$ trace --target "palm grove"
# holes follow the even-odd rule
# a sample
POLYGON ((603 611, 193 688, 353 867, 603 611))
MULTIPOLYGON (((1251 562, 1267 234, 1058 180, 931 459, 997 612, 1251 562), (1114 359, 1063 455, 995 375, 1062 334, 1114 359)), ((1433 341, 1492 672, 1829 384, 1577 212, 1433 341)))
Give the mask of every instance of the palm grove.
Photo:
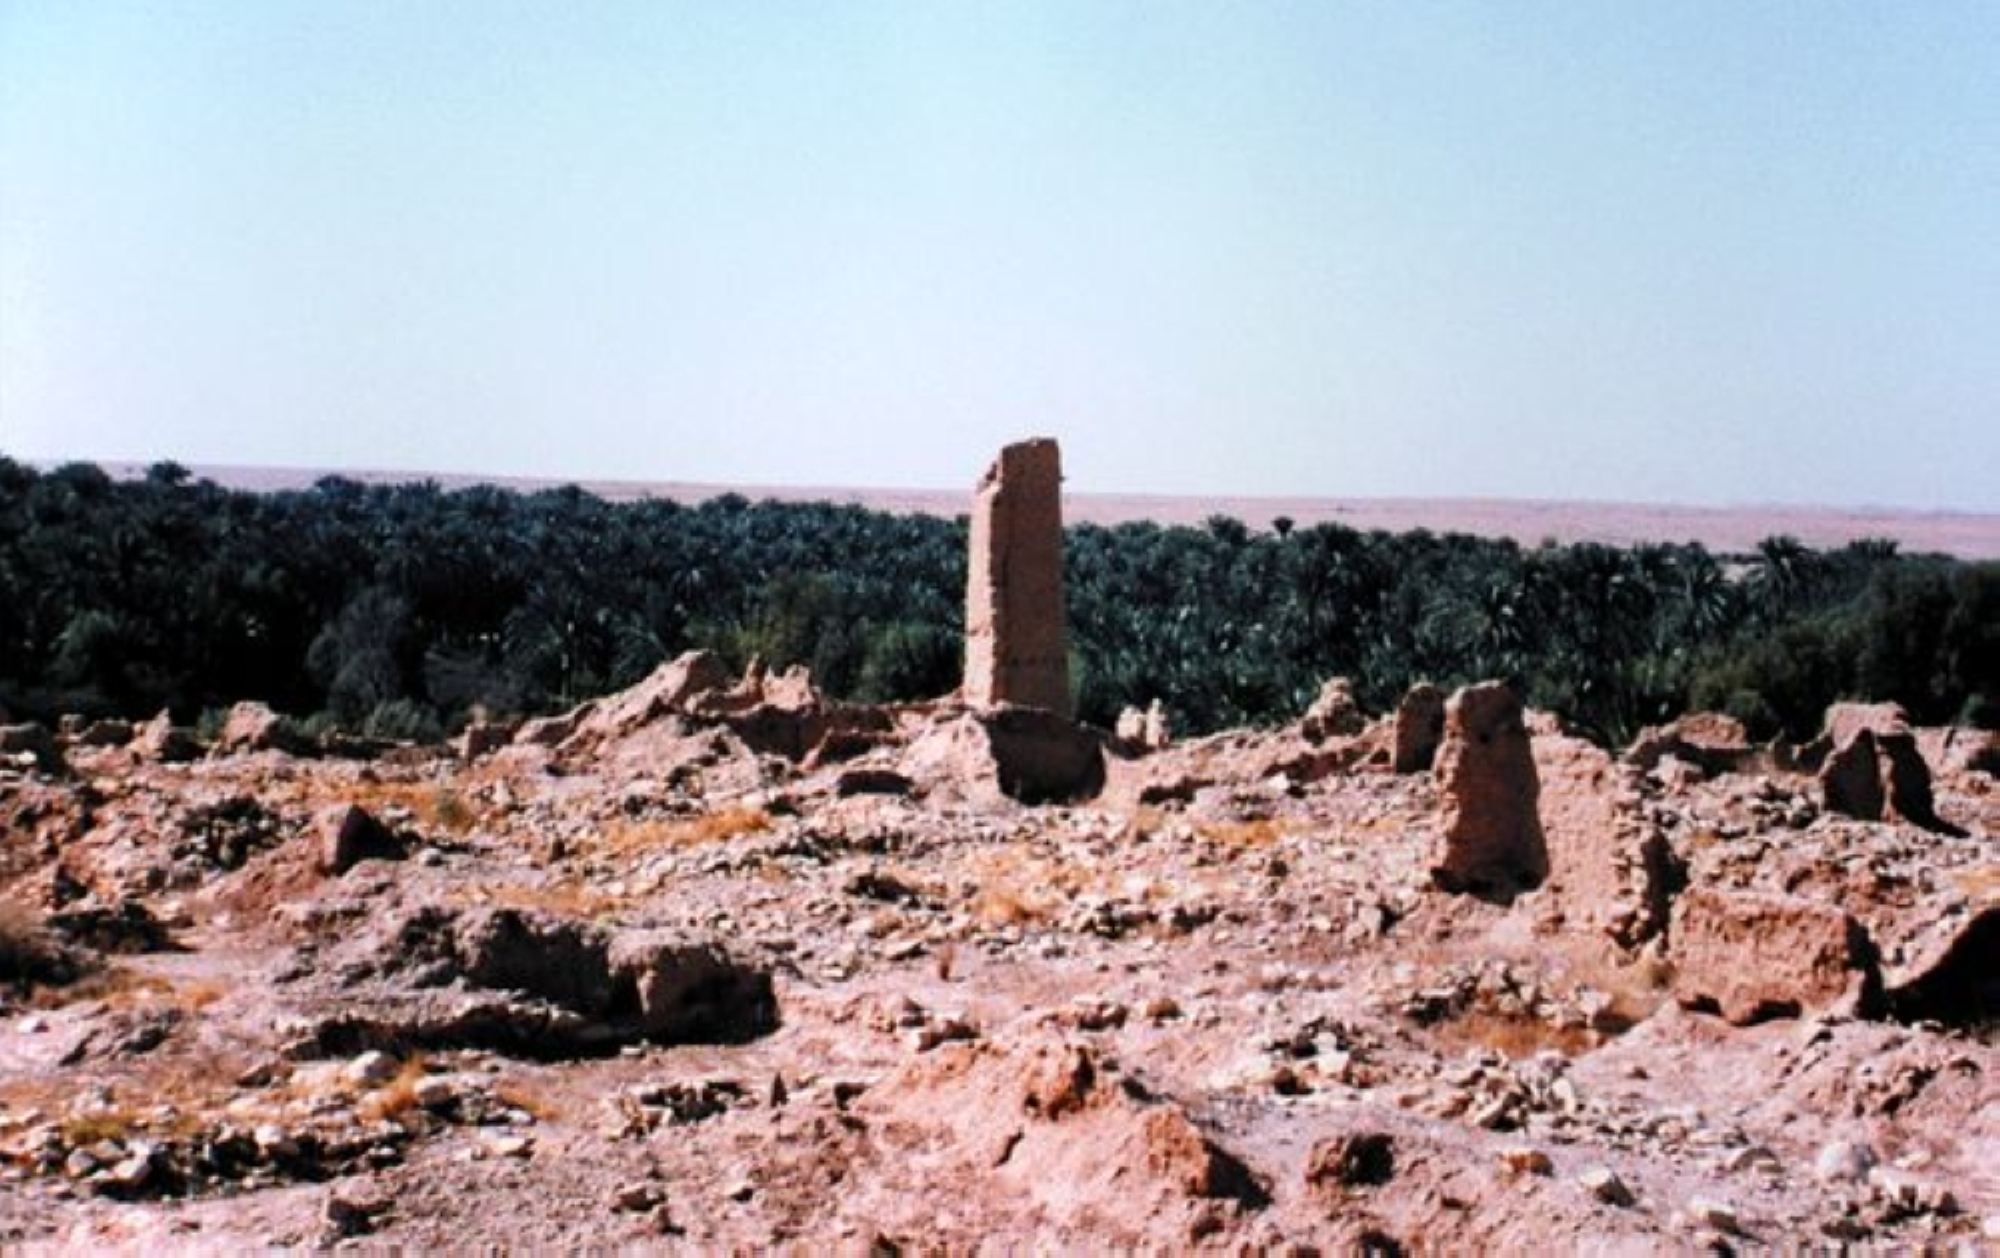
MULTIPOLYGON (((184 721, 252 697, 318 725, 398 738, 437 738, 473 715, 547 712, 631 683, 680 650, 707 646, 735 663, 806 664, 826 693, 867 702, 937 697, 958 684, 966 522, 820 504, 753 503, 733 494, 690 507, 661 499, 613 505, 574 488, 524 494, 486 487, 445 492, 432 483, 384 487, 327 477, 308 490, 261 495, 222 488, 168 462, 129 482, 82 463, 42 472, 0 456, 0 709, 10 719, 173 712, 184 721)), ((1993 725, 2000 714, 2000 564, 1905 554, 1878 540, 1820 553, 1774 537, 1746 556, 1717 556, 1696 545, 1521 545, 1454 534, 1361 532, 1331 524, 1261 533, 1221 516, 1200 527, 1074 525, 1066 533, 1066 576, 1079 715, 1108 725, 1123 706, 1162 699, 1184 733, 1292 719, 1328 676, 1349 675, 1364 705, 1384 709, 1411 683, 1508 678, 1582 732, 1611 743, 1691 708, 1719 709, 1743 718, 1755 736, 1809 737, 1832 699, 1896 699, 1919 721, 1993 725)))

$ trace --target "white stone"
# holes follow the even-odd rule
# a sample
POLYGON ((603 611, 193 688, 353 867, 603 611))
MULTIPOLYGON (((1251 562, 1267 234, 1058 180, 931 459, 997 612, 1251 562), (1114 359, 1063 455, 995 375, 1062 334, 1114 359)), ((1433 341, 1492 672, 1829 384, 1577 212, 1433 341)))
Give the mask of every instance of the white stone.
POLYGON ((1879 1159, 1867 1144, 1847 1141, 1833 1141, 1822 1147, 1816 1158, 1814 1170, 1817 1178, 1824 1183, 1858 1183, 1865 1179, 1879 1159))

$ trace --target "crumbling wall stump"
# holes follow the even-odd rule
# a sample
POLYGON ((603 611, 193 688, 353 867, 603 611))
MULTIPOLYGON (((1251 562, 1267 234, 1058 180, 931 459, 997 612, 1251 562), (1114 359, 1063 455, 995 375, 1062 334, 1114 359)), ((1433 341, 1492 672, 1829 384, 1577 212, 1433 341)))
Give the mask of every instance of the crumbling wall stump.
POLYGON ((971 527, 966 625, 965 700, 978 708, 1011 705, 1037 707, 1065 717, 1072 715, 1063 588, 1060 454, 1054 439, 1041 438, 1006 446, 978 485, 971 527))

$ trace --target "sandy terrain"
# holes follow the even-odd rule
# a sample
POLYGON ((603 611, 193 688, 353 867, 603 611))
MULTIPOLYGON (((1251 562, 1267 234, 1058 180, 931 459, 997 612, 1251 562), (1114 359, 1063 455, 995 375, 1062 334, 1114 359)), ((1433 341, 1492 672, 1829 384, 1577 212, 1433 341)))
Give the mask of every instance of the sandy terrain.
MULTIPOLYGON (((1106 525, 1145 519, 1164 524, 1195 524, 1220 513, 1262 530, 1282 516, 1302 526, 1331 521, 1364 530, 1458 532, 1514 539, 1522 543, 1592 541, 1620 545, 1648 542, 1698 542, 1719 553, 1741 553, 1769 536, 1788 534, 1816 548, 1832 548, 1860 538, 1894 538, 1906 552, 1942 553, 1970 559, 2000 558, 2000 514, 1851 507, 1734 506, 1726 507, 1491 499, 1306 498, 1202 497, 1082 492, 1065 494, 1066 519, 1106 525)), ((725 486, 670 482, 592 481, 582 487, 611 501, 661 497, 692 503, 730 492, 761 499, 850 503, 887 511, 956 516, 969 510, 970 490, 725 486)), ((304 488, 328 472, 314 470, 205 466, 192 470, 222 485, 260 490, 304 488)), ((353 471, 337 473, 371 484, 430 479, 449 489, 484 483, 527 491, 552 487, 562 482, 402 472, 353 471)), ((106 464, 106 470, 125 477, 144 473, 141 465, 106 464)))

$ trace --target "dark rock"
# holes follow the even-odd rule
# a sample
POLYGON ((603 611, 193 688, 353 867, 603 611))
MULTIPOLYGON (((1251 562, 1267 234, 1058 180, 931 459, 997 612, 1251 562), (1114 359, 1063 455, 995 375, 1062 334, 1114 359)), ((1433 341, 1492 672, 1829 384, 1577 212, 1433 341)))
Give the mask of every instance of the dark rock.
POLYGON ((21 767, 32 767, 46 773, 58 774, 66 771, 66 766, 55 738, 45 726, 30 722, 0 726, 0 761, 10 761, 21 767))
POLYGON ((915 785, 907 776, 889 769, 877 768, 857 768, 840 773, 835 783, 836 796, 847 797, 858 795, 879 795, 906 797, 912 794, 915 785))
POLYGON ((137 954, 179 951, 166 926, 139 900, 125 897, 113 905, 78 903, 48 914, 48 928, 67 941, 104 953, 137 954))
POLYGON ((1344 1188, 1377 1186, 1388 1183, 1394 1176, 1395 1165, 1393 1141, 1388 1134, 1377 1132, 1352 1132, 1322 1140, 1314 1145, 1308 1156, 1305 1172, 1306 1183, 1315 1188, 1344 1188))
POLYGON ((1438 687, 1426 682, 1412 686, 1399 703, 1394 719, 1392 767, 1394 772, 1404 774, 1430 770, 1434 765, 1437 752, 1443 741, 1446 716, 1446 697, 1438 687))

